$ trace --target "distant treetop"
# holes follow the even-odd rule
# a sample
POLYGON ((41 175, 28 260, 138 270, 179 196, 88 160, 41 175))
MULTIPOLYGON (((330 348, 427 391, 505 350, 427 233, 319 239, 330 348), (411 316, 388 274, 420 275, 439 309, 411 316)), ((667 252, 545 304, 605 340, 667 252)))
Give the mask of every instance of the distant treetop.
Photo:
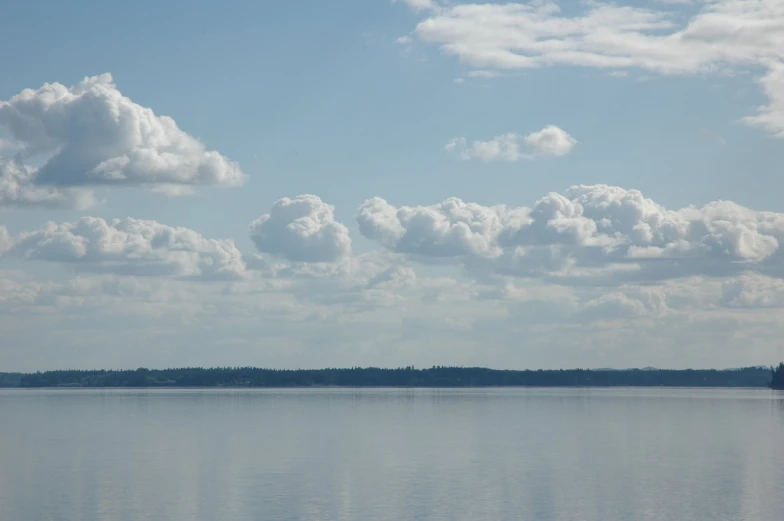
POLYGON ((773 369, 772 376, 770 383, 770 388, 778 390, 784 390, 784 363, 780 363, 777 367, 773 369))

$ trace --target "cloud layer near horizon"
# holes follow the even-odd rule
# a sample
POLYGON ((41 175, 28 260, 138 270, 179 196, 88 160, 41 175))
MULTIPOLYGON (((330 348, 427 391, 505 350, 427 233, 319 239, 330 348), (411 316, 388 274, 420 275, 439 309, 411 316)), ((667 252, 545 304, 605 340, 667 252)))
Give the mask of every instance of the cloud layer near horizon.
MULTIPOLYGON (((368 199, 358 209, 356 216, 359 233, 394 254, 407 256, 412 263, 440 262, 465 268, 470 276, 506 275, 569 284, 605 286, 704 275, 720 277, 750 272, 784 278, 784 214, 753 210, 729 201, 715 201, 700 207, 667 209, 636 190, 606 185, 575 185, 560 193, 549 193, 525 207, 487 206, 452 198, 430 206, 395 206, 380 197, 368 199)), ((245 260, 231 239, 207 239, 194 230, 130 218, 109 220, 86 216, 71 222, 49 223, 37 230, 11 236, 4 227, 0 227, 0 252, 29 259, 65 263, 93 271, 214 278, 241 278, 246 274, 245 260)), ((352 256, 352 241, 347 226, 335 219, 334 207, 311 194, 277 200, 270 211, 248 225, 249 235, 265 262, 254 261, 256 267, 292 263, 311 273, 335 273, 335 268, 303 268, 309 264, 342 264, 352 256)))
MULTIPOLYGON (((656 364, 680 366, 701 360, 696 353, 711 342, 712 356, 721 366, 748 363, 749 357, 736 349, 754 342, 784 333, 778 325, 784 301, 784 277, 771 267, 782 264, 768 225, 781 222, 782 215, 762 213, 720 203, 670 212, 634 192, 611 187, 573 187, 565 195, 549 194, 529 208, 488 207, 452 199, 435 206, 396 208, 375 198, 357 214, 364 233, 380 240, 385 248, 359 254, 335 248, 343 235, 318 234, 329 218, 307 224, 316 234, 301 234, 301 223, 280 232, 303 216, 309 220, 325 203, 311 195, 279 200, 262 223, 280 220, 262 240, 268 252, 244 257, 231 240, 207 238, 195 231, 150 221, 86 217, 13 235, 0 226, 0 319, 7 347, 3 360, 11 368, 15 350, 40 350, 24 327, 41 329, 33 338, 59 347, 42 362, 13 366, 31 370, 57 367, 92 352, 89 364, 172 365, 186 359, 195 364, 252 363, 271 366, 396 365, 403 357, 419 365, 446 363, 504 366, 557 366, 548 352, 567 357, 571 365, 630 365, 650 358, 651 352, 636 350, 640 335, 667 346, 690 341, 689 352, 656 351, 656 364), (662 256, 674 239, 679 246, 659 260, 632 258, 625 264, 613 260, 636 243, 655 244, 662 256), (76 271, 72 278, 37 278, 8 268, 21 261, 76 271), (640 284, 639 265, 667 266, 656 282, 640 284), (121 334, 124 364, 105 346, 114 344, 121 334), (278 211, 295 201, 306 202, 302 211, 280 215, 278 211), (700 269, 682 269, 684 258, 700 269), (427 268, 433 262, 440 263, 437 275, 427 268), (523 342, 525 350, 509 350, 523 342)), ((754 363, 775 356, 770 343, 754 351, 754 363)))
POLYGON ((217 152, 206 149, 202 143, 180 129, 172 118, 155 114, 151 109, 140 106, 120 93, 109 73, 88 77, 70 88, 58 83, 46 84, 38 89, 26 89, 5 102, 0 100, 0 128, 8 129, 18 153, 12 158, 0 158, 0 206, 34 206, 83 209, 95 204, 92 188, 100 186, 138 187, 171 195, 186 193, 201 185, 224 186, 240 186, 246 179, 238 165, 217 152), (31 164, 42 161, 43 165, 36 169, 31 164))

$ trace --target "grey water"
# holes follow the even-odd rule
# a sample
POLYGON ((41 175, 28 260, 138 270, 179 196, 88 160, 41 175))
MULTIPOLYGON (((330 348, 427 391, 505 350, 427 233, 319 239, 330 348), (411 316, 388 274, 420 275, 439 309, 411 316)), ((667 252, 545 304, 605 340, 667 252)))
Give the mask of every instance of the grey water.
POLYGON ((647 520, 778 520, 784 510, 784 394, 766 390, 713 389, 476 389, 128 390, 0 390, 0 519, 11 521, 68 520, 447 520, 616 521, 647 520))

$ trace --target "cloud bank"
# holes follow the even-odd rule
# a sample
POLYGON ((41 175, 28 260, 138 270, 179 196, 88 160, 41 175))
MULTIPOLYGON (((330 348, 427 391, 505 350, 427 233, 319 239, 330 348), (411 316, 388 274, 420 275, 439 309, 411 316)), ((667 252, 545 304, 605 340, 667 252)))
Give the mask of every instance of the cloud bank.
POLYGON ((577 185, 563 192, 547 194, 530 207, 483 206, 453 198, 432 206, 396 207, 381 198, 370 199, 361 205, 357 217, 360 233, 392 251, 428 257, 458 259, 472 268, 528 277, 573 277, 593 280, 597 283, 632 281, 639 279, 668 279, 700 274, 726 275, 751 270, 777 276, 784 276, 784 254, 780 246, 784 240, 784 214, 754 211, 729 201, 715 201, 700 208, 692 207, 669 210, 642 195, 639 191, 604 185, 577 185))
MULTIPOLYGON (((750 209, 729 201, 714 201, 703 206, 668 209, 635 190, 606 185, 574 185, 562 193, 550 192, 529 206, 483 205, 452 197, 438 204, 422 206, 396 206, 378 196, 367 200, 357 209, 356 220, 360 234, 388 250, 387 265, 374 267, 371 278, 406 259, 408 263, 445 263, 464 268, 469 276, 482 280, 495 276, 513 276, 561 284, 599 287, 702 276, 725 277, 751 273, 784 279, 784 214, 750 209)), ((0 226, 0 252, 33 260, 60 262, 86 271, 209 279, 240 279, 249 276, 268 278, 287 277, 323 278, 344 277, 367 269, 356 263, 349 229, 335 218, 334 208, 316 196, 307 194, 278 200, 268 212, 249 225, 250 238, 260 255, 244 257, 232 240, 209 239, 191 229, 131 218, 107 220, 86 216, 72 222, 50 223, 37 230, 12 237, 0 226)), ((378 265, 383 256, 371 262, 378 265)))

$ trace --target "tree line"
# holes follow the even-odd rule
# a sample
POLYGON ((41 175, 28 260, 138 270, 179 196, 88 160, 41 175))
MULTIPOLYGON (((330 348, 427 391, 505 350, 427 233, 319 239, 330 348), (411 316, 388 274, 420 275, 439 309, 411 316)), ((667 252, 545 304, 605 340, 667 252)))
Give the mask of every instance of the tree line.
POLYGON ((771 389, 784 390, 784 363, 781 363, 773 370, 770 384, 771 389))
POLYGON ((604 370, 569 369, 565 370, 498 370, 476 367, 434 367, 418 369, 411 366, 398 368, 338 368, 289 370, 248 367, 232 367, 117 370, 63 370, 29 373, 0 373, 0 386, 31 388, 54 387, 302 387, 325 386, 356 387, 472 387, 517 386, 554 387, 615 386, 648 387, 770 387, 784 389, 784 363, 772 372, 771 368, 755 367, 721 370, 695 369, 676 370, 656 369, 604 370))

